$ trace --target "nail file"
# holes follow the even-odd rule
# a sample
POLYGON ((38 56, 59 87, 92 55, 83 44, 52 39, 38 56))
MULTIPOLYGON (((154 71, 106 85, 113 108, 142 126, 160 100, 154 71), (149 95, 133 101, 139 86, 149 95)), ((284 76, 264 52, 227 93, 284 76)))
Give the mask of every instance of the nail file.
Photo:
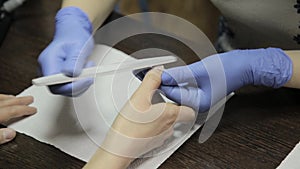
POLYGON ((134 61, 128 61, 107 65, 101 65, 97 67, 85 68, 82 72, 78 77, 69 77, 61 73, 62 74, 57 74, 43 77, 34 79, 32 80, 32 84, 38 86, 44 86, 53 85, 71 82, 79 80, 85 78, 89 77, 109 75, 129 70, 141 69, 143 68, 156 66, 174 62, 177 61, 177 58, 173 56, 163 56, 159 57, 143 59, 139 59, 134 61))

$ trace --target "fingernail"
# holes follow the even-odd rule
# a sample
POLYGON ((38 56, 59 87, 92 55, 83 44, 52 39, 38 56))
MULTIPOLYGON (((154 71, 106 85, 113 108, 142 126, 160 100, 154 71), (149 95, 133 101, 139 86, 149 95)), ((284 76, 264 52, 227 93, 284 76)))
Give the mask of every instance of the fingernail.
POLYGON ((164 66, 162 64, 161 66, 157 66, 152 69, 163 71, 164 70, 164 66))
POLYGON ((37 108, 36 107, 32 107, 33 109, 32 113, 31 111, 30 114, 34 114, 37 113, 37 108))
POLYGON ((5 140, 12 140, 15 136, 16 134, 14 130, 10 129, 6 129, 3 133, 3 138, 4 136, 5 140))

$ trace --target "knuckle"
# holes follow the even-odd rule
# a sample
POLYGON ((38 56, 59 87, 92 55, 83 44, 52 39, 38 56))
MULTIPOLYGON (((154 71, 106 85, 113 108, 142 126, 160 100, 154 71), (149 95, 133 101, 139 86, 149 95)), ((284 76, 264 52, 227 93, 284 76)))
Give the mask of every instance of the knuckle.
POLYGON ((177 118, 178 110, 178 106, 175 105, 171 103, 166 103, 166 112, 169 118, 173 120, 177 118))
POLYGON ((17 98, 14 102, 15 104, 20 105, 24 104, 26 101, 24 98, 17 98))
POLYGON ((51 43, 47 48, 42 51, 39 56, 38 59, 39 62, 44 60, 48 55, 50 49, 52 45, 51 43))
POLYGON ((154 71, 150 71, 146 74, 145 78, 148 79, 152 80, 156 82, 160 82, 161 80, 161 79, 154 71))
POLYGON ((14 104, 18 105, 29 104, 33 102, 33 98, 31 97, 20 97, 14 100, 14 104))
POLYGON ((8 113, 10 116, 14 116, 18 114, 19 110, 19 106, 12 106, 8 108, 8 113))

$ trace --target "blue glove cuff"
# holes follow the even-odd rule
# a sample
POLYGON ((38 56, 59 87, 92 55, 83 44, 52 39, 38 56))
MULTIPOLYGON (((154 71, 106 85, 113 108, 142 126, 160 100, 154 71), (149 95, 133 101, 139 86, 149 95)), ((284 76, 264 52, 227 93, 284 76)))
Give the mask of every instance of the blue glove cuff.
POLYGON ((61 22, 66 19, 69 20, 69 19, 74 20, 78 20, 81 24, 85 30, 86 30, 90 33, 94 32, 93 31, 92 23, 91 22, 88 17, 88 15, 79 8, 77 7, 65 7, 61 9, 57 12, 55 19, 56 19, 56 22, 61 22))
POLYGON ((265 54, 263 56, 256 60, 254 64, 252 64, 252 69, 253 79, 254 85, 262 85, 270 87, 277 88, 281 87, 291 79, 293 68, 292 62, 290 58, 285 54, 283 50, 276 48, 268 48, 264 50, 265 54))

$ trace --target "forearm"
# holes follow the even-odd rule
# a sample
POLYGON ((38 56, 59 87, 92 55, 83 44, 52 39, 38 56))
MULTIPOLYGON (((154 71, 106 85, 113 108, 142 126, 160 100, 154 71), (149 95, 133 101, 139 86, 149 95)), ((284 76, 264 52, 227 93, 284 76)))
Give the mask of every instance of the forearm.
POLYGON ((99 148, 88 163, 83 167, 86 169, 95 169, 93 168, 102 169, 123 169, 127 168, 133 159, 119 156, 112 154, 106 151, 101 148, 99 148))
POLYGON ((285 87, 298 88, 300 89, 300 50, 292 50, 288 51, 285 51, 285 53, 289 56, 293 63, 293 71, 291 79, 284 85, 285 87))
POLYGON ((98 29, 107 17, 111 12, 117 0, 63 0, 62 7, 67 7, 74 6, 79 8, 85 12, 88 16, 90 20, 93 24, 93 27, 94 31, 98 29))

